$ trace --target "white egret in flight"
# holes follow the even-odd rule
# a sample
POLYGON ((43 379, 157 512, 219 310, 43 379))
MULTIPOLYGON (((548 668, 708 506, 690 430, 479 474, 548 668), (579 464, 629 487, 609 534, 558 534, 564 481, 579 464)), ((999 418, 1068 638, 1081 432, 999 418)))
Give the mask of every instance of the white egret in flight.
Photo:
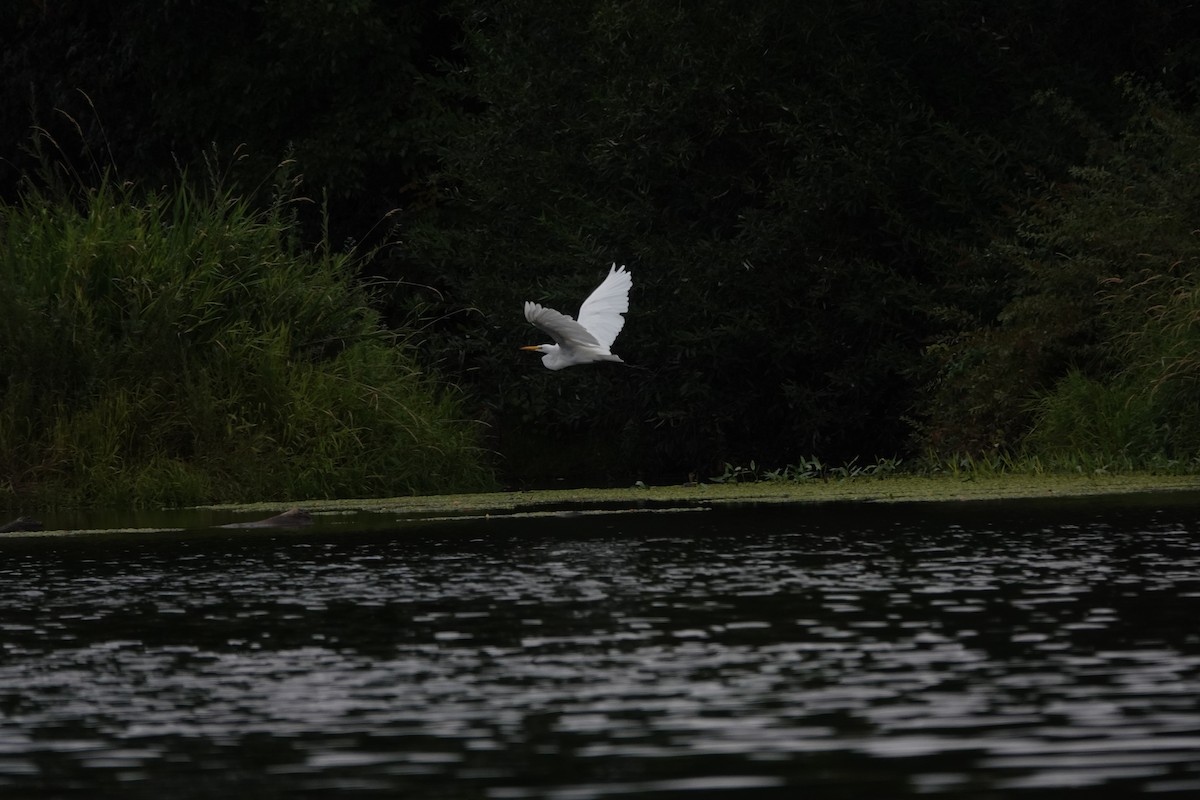
POLYGON ((519 349, 542 353, 544 366, 551 370, 559 370, 570 366, 598 361, 623 361, 619 357, 611 353, 610 349, 625 322, 622 315, 628 311, 628 296, 632 283, 632 278, 623 265, 618 268, 614 263, 605 279, 581 305, 577 321, 570 316, 532 302, 526 302, 524 307, 526 319, 535 326, 550 335, 557 343, 528 346, 519 349))

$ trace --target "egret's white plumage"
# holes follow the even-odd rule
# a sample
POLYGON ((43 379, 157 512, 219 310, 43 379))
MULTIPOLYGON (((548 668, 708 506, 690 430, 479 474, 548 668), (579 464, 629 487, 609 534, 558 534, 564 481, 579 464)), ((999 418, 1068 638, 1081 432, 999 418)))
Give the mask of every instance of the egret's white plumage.
POLYGON ((522 347, 521 349, 542 353, 544 366, 552 370, 598 361, 623 361, 619 357, 611 353, 610 349, 625 322, 623 314, 628 311, 628 296, 632 283, 631 275, 624 266, 618 267, 614 263, 605 279, 581 305, 577 321, 568 315, 532 302, 526 302, 524 307, 526 319, 535 326, 550 335, 557 343, 522 347))

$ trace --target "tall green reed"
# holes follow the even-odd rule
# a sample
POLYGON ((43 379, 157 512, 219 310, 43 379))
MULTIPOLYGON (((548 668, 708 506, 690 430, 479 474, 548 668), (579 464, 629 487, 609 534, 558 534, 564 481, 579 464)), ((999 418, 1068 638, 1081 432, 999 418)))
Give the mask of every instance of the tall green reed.
POLYGON ((475 423, 465 419, 457 395, 418 368, 409 338, 386 331, 354 277, 354 257, 322 246, 311 252, 298 246, 286 191, 264 211, 217 184, 201 189, 183 179, 176 188, 145 194, 105 177, 93 188, 60 191, 29 189, 18 203, 0 206, 0 439, 0 503, 181 504, 216 500, 264 500, 442 491, 490 486, 475 423))

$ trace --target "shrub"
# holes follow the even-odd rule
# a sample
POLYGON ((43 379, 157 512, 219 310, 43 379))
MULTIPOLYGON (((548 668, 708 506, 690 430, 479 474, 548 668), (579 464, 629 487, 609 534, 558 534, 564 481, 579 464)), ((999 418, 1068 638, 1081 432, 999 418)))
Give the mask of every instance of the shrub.
POLYGON ((459 400, 416 367, 408 340, 386 332, 352 277, 353 257, 324 248, 302 253, 294 243, 286 199, 259 213, 229 192, 181 187, 139 198, 135 189, 105 179, 94 189, 65 194, 29 190, 18 204, 0 206, 0 434, 1 500, 51 503, 176 504, 218 500, 269 500, 475 488, 489 484, 477 447, 477 425, 462 419, 459 400))
POLYGON ((1121 462, 1129 466, 1147 466, 1165 459, 1190 461, 1200 455, 1200 428, 1195 413, 1200 404, 1200 244, 1195 221, 1200 218, 1200 114, 1182 112, 1162 96, 1126 82, 1132 114, 1124 133, 1113 140, 1098 140, 1088 163, 1072 172, 1072 181, 1024 212, 1020 239, 996 245, 991 253, 1021 275, 1017 293, 996 322, 939 348, 944 368, 933 404, 932 431, 942 452, 957 449, 978 453, 990 446, 1059 459, 1072 450, 1074 459, 1121 462))

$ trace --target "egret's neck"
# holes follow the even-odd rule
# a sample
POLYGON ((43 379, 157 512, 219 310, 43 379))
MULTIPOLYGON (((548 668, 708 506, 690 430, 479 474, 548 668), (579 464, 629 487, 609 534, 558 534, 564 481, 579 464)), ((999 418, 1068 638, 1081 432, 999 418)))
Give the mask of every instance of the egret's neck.
POLYGON ((543 357, 543 365, 550 370, 558 370, 568 365, 563 357, 560 346, 556 344, 548 344, 540 346, 543 357))

